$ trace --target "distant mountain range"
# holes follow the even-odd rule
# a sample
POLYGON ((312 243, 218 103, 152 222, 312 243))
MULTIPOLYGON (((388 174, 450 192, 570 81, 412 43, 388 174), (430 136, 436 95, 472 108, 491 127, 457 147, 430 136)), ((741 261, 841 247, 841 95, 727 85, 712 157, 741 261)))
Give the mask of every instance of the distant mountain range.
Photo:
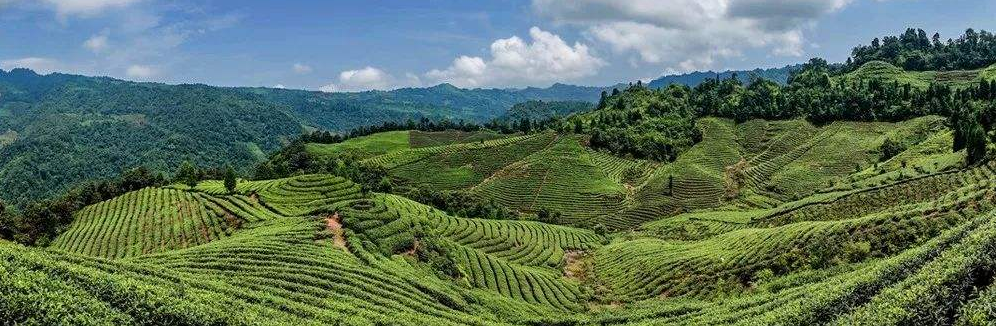
POLYGON ((672 84, 681 84, 693 87, 701 83, 707 79, 713 78, 728 79, 735 76, 744 83, 748 83, 752 78, 757 77, 771 80, 784 85, 793 71, 801 68, 801 65, 790 65, 779 68, 758 69, 750 70, 741 70, 718 72, 709 71, 705 72, 696 72, 674 75, 667 75, 651 81, 648 87, 655 88, 665 87, 672 84))
MULTIPOLYGON (((627 86, 598 87, 555 84, 547 88, 501 89, 462 89, 446 83, 432 87, 349 93, 328 93, 315 91, 241 87, 218 87, 195 84, 174 85, 125 81, 111 78, 59 74, 39 75, 28 69, 15 69, 9 72, 0 70, 0 199, 16 203, 64 191, 67 187, 83 180, 116 175, 123 169, 142 164, 161 171, 171 171, 183 161, 189 159, 203 166, 217 166, 228 163, 237 166, 249 166, 303 131, 318 129, 344 132, 362 126, 420 118, 462 120, 470 122, 482 122, 503 116, 516 104, 531 101, 572 101, 597 102, 601 92, 627 86)), ((716 73, 707 72, 663 77, 650 83, 653 88, 676 82, 693 86, 716 73)), ((744 79, 751 73, 784 82, 790 67, 735 73, 744 79)), ((560 106, 543 104, 555 113, 560 106)), ((564 106, 581 108, 580 104, 564 106)), ((724 72, 721 77, 735 72, 724 72)))

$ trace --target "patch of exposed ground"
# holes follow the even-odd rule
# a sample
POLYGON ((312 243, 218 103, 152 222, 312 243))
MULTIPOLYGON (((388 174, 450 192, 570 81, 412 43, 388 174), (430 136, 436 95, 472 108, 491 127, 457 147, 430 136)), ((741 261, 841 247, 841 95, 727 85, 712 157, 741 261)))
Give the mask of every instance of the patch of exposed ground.
POLYGON ((587 279, 592 268, 590 260, 586 252, 579 250, 566 250, 564 256, 564 260, 563 275, 568 278, 583 282, 583 281, 587 279))
POLYGON ((341 218, 338 213, 334 213, 333 215, 326 217, 326 228, 333 236, 333 244, 337 247, 341 248, 348 251, 346 240, 344 235, 343 228, 341 221, 341 218))

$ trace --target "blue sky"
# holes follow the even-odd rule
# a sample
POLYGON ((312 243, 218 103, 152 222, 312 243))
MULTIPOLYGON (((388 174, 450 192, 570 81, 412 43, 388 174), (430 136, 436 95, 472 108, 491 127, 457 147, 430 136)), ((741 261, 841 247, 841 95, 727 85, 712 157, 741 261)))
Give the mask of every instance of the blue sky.
POLYGON ((80 0, 0 0, 0 68, 29 67, 43 73, 54 71, 109 76, 131 80, 239 86, 273 86, 330 91, 348 91, 434 85, 445 81, 462 87, 502 87, 547 86, 556 82, 589 85, 606 85, 696 70, 717 70, 783 66, 816 56, 843 62, 852 47, 877 36, 901 33, 908 25, 942 33, 943 38, 954 37, 969 28, 996 30, 996 2, 977 0, 633 0, 369 1, 244 1, 80 0))

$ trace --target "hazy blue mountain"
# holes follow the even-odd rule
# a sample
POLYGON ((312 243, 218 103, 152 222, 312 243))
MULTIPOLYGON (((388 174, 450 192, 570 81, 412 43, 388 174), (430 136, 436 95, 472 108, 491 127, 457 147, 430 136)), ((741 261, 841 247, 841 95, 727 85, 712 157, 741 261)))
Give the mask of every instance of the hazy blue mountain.
POLYGON ((711 71, 701 72, 697 72, 675 75, 667 75, 653 80, 648 84, 652 88, 656 88, 665 87, 672 84, 681 84, 693 87, 710 78, 717 78, 726 79, 730 78, 735 74, 742 82, 747 83, 754 76, 772 80, 784 85, 787 81, 791 72, 801 67, 801 65, 791 65, 786 67, 765 69, 743 70, 716 72, 711 71))

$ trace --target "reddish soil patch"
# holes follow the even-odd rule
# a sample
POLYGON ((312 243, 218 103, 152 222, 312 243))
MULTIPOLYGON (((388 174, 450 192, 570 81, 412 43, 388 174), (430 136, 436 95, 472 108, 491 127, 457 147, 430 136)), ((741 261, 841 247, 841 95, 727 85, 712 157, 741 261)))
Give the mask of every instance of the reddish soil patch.
POLYGON ((327 230, 333 234, 333 243, 334 245, 343 249, 348 250, 345 238, 341 221, 341 218, 338 213, 334 213, 334 214, 326 218, 326 224, 327 230))

